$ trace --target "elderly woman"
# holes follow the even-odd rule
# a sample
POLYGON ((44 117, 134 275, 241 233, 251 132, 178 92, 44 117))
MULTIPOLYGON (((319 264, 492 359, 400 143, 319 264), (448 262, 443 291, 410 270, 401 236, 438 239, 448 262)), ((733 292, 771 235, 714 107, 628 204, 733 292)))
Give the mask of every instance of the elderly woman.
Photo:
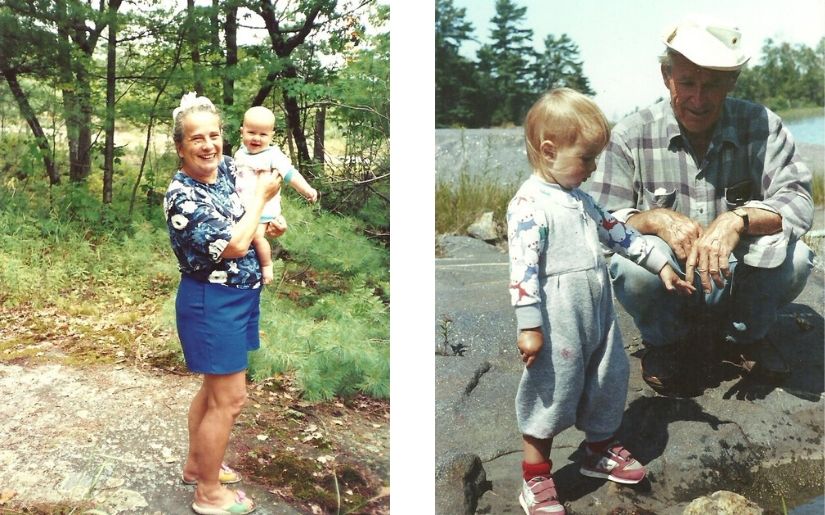
POLYGON ((254 199, 245 209, 235 190, 234 164, 222 154, 222 131, 220 114, 209 99, 190 93, 182 98, 180 107, 174 110, 174 140, 181 165, 166 193, 164 206, 170 238, 182 275, 176 299, 177 328, 187 366, 192 372, 203 374, 203 382, 190 407, 188 415, 189 451, 183 470, 184 483, 197 484, 192 509, 198 514, 244 514, 254 510, 254 503, 241 492, 228 489, 221 484, 240 482, 239 475, 222 463, 232 427, 246 400, 247 351, 259 348, 258 330, 261 271, 254 250, 250 248, 264 204, 280 190, 280 177, 268 171, 259 174, 254 199))

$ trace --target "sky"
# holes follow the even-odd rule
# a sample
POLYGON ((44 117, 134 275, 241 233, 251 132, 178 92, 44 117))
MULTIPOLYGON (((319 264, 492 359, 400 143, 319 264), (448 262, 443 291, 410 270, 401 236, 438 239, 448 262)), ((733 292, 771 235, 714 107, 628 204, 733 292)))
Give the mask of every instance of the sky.
MULTIPOLYGON (((634 0, 581 0, 565 3, 542 0, 515 0, 515 4, 527 7, 524 26, 533 30, 537 50, 542 51, 545 35, 567 33, 579 47, 584 72, 596 94, 595 99, 610 120, 615 121, 638 107, 644 107, 667 94, 661 79, 657 59, 664 48, 660 38, 667 28, 692 13, 703 14, 739 27, 744 47, 751 57, 750 64, 758 64, 763 44, 766 38, 793 44, 803 44, 814 48, 825 34, 825 3, 821 0, 696 0, 689 2, 634 0)), ((456 8, 466 8, 466 20, 473 24, 476 38, 482 43, 488 42, 491 28, 490 21, 495 14, 495 0, 452 0, 456 8)), ((474 59, 480 43, 471 43, 462 48, 462 53, 474 59)))

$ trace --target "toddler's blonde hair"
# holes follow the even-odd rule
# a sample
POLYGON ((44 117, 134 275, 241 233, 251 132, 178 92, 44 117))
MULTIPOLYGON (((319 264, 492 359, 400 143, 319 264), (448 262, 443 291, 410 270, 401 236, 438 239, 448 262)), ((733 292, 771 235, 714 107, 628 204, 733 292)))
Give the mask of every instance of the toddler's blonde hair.
POLYGON ((610 137, 610 128, 607 120, 597 105, 586 96, 570 88, 557 88, 546 92, 535 102, 526 115, 524 125, 526 148, 529 161, 533 169, 542 172, 547 172, 547 162, 541 151, 542 141, 550 140, 557 148, 574 145, 579 140, 594 144, 600 144, 603 149, 610 137))

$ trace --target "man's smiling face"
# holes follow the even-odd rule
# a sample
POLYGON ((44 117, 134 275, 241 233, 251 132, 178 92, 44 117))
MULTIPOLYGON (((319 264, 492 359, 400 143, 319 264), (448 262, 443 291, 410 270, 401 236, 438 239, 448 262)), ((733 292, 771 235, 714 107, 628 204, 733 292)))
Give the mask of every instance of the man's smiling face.
POLYGON ((671 67, 662 66, 662 74, 664 82, 670 93, 671 102, 675 116, 690 136, 709 137, 721 114, 725 98, 735 85, 737 72, 726 72, 707 69, 698 66, 679 54, 673 54, 671 67))

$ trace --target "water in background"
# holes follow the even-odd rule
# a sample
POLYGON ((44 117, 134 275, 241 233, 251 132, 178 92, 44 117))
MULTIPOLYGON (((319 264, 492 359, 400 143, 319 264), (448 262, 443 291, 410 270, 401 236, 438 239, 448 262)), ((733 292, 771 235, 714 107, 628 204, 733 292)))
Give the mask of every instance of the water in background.
POLYGON ((785 126, 789 129, 793 136, 794 140, 798 143, 805 143, 825 145, 825 116, 814 116, 785 122, 785 126))
POLYGON ((825 497, 821 496, 806 504, 792 509, 788 513, 788 515, 820 515, 825 513, 825 497))

